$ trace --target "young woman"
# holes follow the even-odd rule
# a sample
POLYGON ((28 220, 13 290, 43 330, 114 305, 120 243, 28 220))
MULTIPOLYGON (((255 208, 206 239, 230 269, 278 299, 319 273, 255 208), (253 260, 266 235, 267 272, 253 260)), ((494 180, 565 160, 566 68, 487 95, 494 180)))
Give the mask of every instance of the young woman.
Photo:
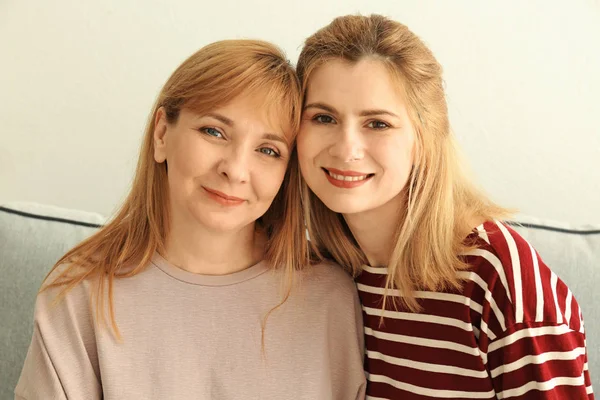
POLYGON ((290 164, 300 113, 300 93, 296 73, 276 47, 261 41, 237 40, 212 43, 191 56, 172 74, 160 93, 149 120, 131 193, 112 222, 60 259, 37 297, 33 338, 16 391, 16 399, 355 399, 364 397, 363 342, 360 306, 354 283, 341 268, 330 263, 307 268, 304 224, 296 224, 298 185, 287 185, 298 174, 297 165, 290 164))
POLYGON ((425 44, 404 25, 381 16, 341 16, 306 40, 297 67, 304 94, 303 113, 298 141, 298 155, 302 174, 310 190, 304 192, 305 212, 313 250, 350 268, 356 276, 363 311, 366 345, 367 399, 593 399, 587 364, 584 327, 579 306, 564 283, 544 264, 535 250, 511 228, 498 221, 508 213, 479 193, 461 172, 449 126, 441 67, 425 44))

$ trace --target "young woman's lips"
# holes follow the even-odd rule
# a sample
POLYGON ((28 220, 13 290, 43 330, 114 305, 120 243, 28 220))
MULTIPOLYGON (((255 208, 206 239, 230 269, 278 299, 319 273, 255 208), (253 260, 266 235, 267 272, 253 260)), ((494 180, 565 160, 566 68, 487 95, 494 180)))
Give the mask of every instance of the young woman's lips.
POLYGON ((209 198, 222 205, 227 206, 237 206, 243 204, 245 200, 237 197, 231 196, 219 191, 210 188, 202 187, 209 198))
POLYGON ((345 170, 345 171, 332 168, 323 168, 326 177, 331 184, 337 187, 346 189, 355 188, 361 186, 366 183, 372 178, 374 174, 355 171, 345 170))

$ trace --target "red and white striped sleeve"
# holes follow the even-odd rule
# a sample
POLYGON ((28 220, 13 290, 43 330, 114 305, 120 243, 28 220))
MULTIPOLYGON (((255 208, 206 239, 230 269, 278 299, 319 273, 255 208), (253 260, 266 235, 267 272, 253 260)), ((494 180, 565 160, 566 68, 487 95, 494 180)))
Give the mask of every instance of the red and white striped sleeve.
POLYGON ((499 222, 487 222, 478 228, 479 234, 489 246, 477 251, 487 256, 482 257, 487 265, 481 271, 492 271, 500 282, 493 292, 493 297, 501 312, 503 321, 494 321, 494 313, 489 313, 490 319, 485 323, 491 327, 501 327, 487 345, 487 366, 498 399, 594 399, 588 367, 584 324, 580 307, 568 287, 544 263, 530 244, 511 228, 499 222))
POLYGON ((509 327, 504 335, 491 342, 488 351, 488 367, 498 399, 594 399, 587 364, 584 334, 570 329, 566 324, 554 325, 542 323, 521 323, 509 327))

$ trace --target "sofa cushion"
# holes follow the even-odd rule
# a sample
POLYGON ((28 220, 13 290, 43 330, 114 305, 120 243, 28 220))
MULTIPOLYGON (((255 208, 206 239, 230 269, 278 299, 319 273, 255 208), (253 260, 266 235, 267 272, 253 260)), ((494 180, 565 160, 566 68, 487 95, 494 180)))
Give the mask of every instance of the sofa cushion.
POLYGON ((78 211, 31 203, 11 203, 0 207, 0 285, 0 400, 13 399, 15 387, 31 340, 34 306, 37 292, 44 278, 56 261, 67 251, 97 230, 105 220, 100 214, 78 211))

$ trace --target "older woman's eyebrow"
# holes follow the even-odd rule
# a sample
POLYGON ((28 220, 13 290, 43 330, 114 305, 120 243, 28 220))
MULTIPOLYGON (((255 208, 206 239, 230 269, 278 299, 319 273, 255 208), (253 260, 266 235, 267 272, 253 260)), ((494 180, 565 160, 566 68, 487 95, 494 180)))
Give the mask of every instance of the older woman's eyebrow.
MULTIPOLYGON (((221 114, 211 112, 204 115, 200 117, 208 117, 213 118, 221 122, 230 127, 235 127, 235 122, 231 119, 221 114)), ((289 144, 285 137, 274 133, 265 133, 260 137, 263 139, 275 141, 282 143, 288 146, 289 144)))
POLYGON ((283 137, 280 135, 275 134, 271 133, 266 133, 261 137, 264 139, 271 140, 283 143, 284 144, 287 146, 288 144, 287 140, 283 137))
POLYGON ((233 120, 221 114, 220 114, 212 112, 206 114, 200 117, 210 117, 218 120, 226 125, 230 127, 232 127, 235 125, 233 120))

